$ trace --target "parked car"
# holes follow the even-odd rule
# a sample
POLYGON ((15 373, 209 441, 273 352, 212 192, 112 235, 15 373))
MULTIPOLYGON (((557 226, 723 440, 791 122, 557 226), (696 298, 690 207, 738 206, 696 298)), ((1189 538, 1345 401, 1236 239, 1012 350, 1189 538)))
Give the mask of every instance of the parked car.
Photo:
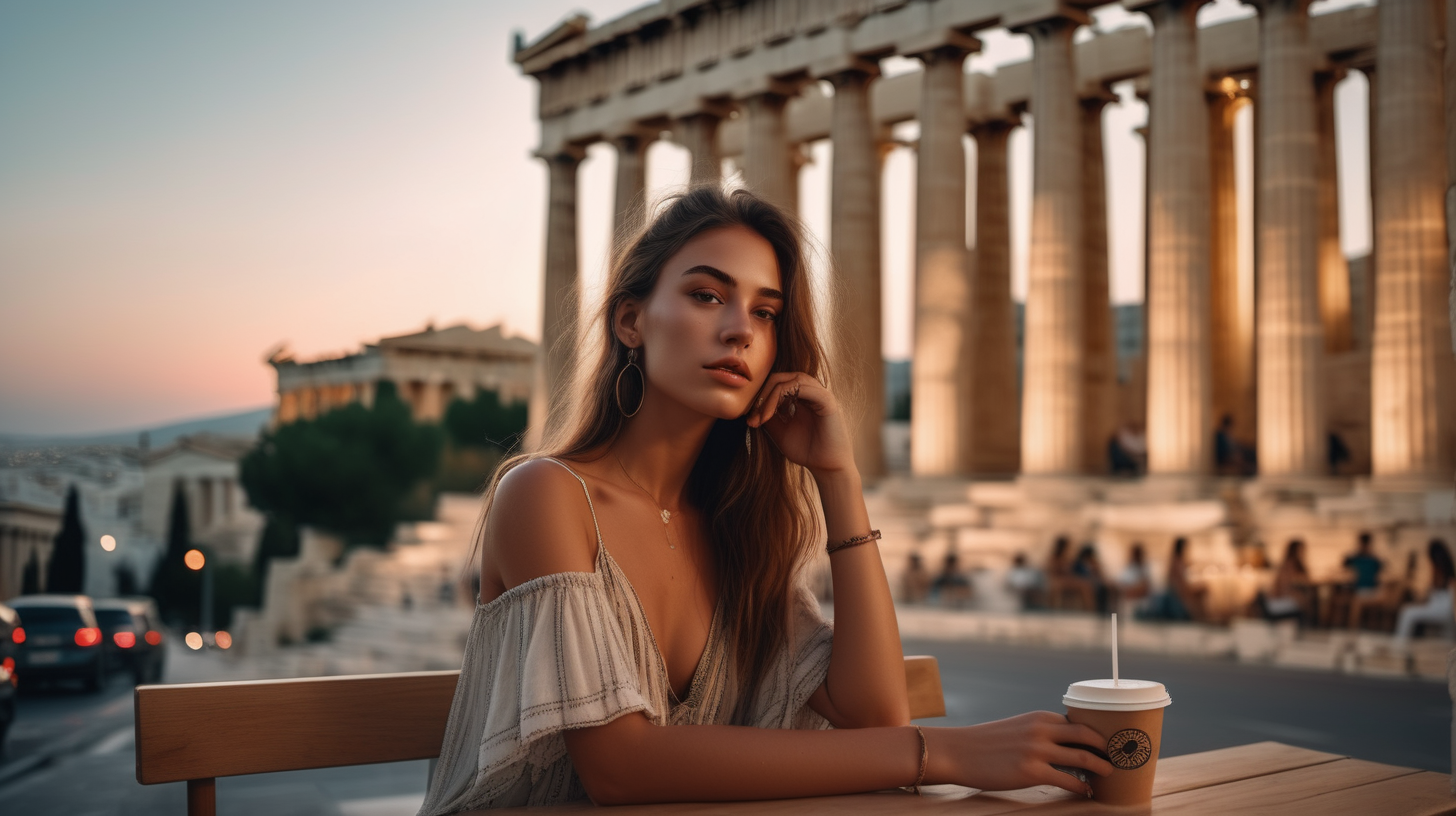
POLYGON ((17 649, 13 636, 14 632, 19 626, 19 615, 8 606, 0 605, 0 756, 3 756, 6 736, 16 714, 16 705, 15 698, 17 681, 15 656, 17 649))
POLYGON ((149 598, 99 599, 93 602, 96 619, 102 631, 102 638, 110 670, 129 670, 136 684, 160 682, 163 673, 165 654, 159 616, 154 602, 149 598))
POLYGON ((27 687, 43 681, 79 679, 89 691, 99 691, 105 684, 107 673, 106 655, 91 599, 83 595, 31 595, 13 598, 7 603, 19 616, 19 625, 12 637, 17 645, 16 670, 22 684, 27 687))

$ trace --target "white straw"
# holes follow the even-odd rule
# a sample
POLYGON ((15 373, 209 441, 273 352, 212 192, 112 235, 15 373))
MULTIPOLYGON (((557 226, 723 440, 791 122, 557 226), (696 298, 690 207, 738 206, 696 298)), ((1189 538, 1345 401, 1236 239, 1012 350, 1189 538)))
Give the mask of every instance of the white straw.
POLYGON ((1117 632, 1117 613, 1113 612, 1111 616, 1111 624, 1112 662, 1114 685, 1119 685, 1118 649, 1117 632))

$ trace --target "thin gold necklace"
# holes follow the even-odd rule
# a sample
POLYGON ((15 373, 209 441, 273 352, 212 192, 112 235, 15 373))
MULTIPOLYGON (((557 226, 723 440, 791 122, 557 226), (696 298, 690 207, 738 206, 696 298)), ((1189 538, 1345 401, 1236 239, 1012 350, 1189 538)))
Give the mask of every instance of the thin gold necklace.
POLYGON ((618 455, 614 453, 614 457, 618 462, 621 469, 624 474, 643 494, 647 496, 652 503, 660 508, 660 517, 664 525, 664 535, 670 549, 676 549, 676 545, 672 543, 667 526, 670 523, 672 514, 668 509, 662 507, 658 503, 654 496, 634 479, 626 469, 624 464, 618 455))

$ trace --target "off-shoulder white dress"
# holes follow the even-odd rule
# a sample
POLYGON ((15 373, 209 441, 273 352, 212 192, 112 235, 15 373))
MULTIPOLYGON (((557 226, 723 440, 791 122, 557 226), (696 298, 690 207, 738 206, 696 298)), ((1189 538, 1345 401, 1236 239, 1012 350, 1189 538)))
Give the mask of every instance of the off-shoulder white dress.
MULTIPOLYGON (((478 808, 557 804, 587 796, 565 748, 565 730, 602 724, 639 710, 657 725, 731 724, 773 728, 823 729, 830 725, 806 705, 809 697, 826 677, 833 634, 811 593, 801 587, 792 601, 788 643, 738 721, 734 659, 717 610, 686 700, 678 701, 672 693, 663 660, 634 589, 604 546, 598 525, 595 572, 549 574, 513 587, 487 604, 477 604, 441 752, 420 816, 433 816, 478 808)), ((584 480, 564 464, 552 458, 580 481, 596 526, 596 518, 584 480)))

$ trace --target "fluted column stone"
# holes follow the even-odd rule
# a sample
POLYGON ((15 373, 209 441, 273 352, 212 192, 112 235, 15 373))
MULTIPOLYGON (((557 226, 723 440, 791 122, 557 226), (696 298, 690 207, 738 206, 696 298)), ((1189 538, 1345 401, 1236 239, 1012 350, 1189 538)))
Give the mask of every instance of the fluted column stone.
POLYGON ((1340 72, 1320 72, 1316 77, 1316 112, 1318 132, 1318 153, 1317 158, 1319 222, 1319 298, 1325 353, 1336 354, 1354 349, 1354 340, 1349 273, 1349 266, 1341 248, 1338 197, 1338 166, 1334 96, 1336 86, 1344 74, 1340 72))
POLYGON ((1107 451, 1109 439, 1116 430, 1116 355, 1112 322, 1108 262, 1107 202, 1102 117, 1105 106, 1117 97, 1107 93, 1081 99, 1082 113, 1084 232, 1083 237, 1084 269, 1084 354, 1083 469, 1089 473, 1106 473, 1110 467, 1107 451))
POLYGON ((1377 481, 1451 479, 1450 439, 1442 400, 1449 370, 1448 254, 1444 201, 1447 176, 1439 9, 1429 0, 1384 0, 1378 7, 1377 63, 1380 67, 1380 90, 1374 125, 1378 149, 1373 177, 1377 205, 1375 256, 1376 293, 1372 364, 1372 466, 1377 481))
POLYGON ((1069 475, 1083 472, 1084 277, 1083 238, 1082 113, 1077 99, 1071 44, 1074 28, 1084 20, 1058 16, 1019 26, 1033 38, 1033 78, 1030 108, 1034 117, 1032 206, 1023 374, 1022 470, 1029 475, 1069 475))
POLYGON ((565 382, 575 350, 575 309, 579 303, 579 276, 577 234, 578 167, 584 156, 584 150, 574 146, 539 156, 547 162, 549 186, 543 290, 541 344, 542 355, 534 394, 530 407, 528 446, 532 450, 538 445, 547 424, 559 421, 558 415, 563 405, 565 382))
POLYGON ((1323 335, 1318 302, 1317 134, 1312 55, 1309 40, 1308 0, 1262 0, 1257 135, 1259 158, 1257 177, 1258 243, 1257 336, 1258 461, 1261 475, 1278 478, 1316 476, 1325 472, 1327 437, 1321 401, 1323 335))
POLYGON ((851 373, 862 397, 853 428, 856 464, 867 481, 881 477, 885 472, 881 431, 884 419, 884 370, 882 350, 881 245, 881 181, 879 147, 869 101, 869 85, 878 73, 873 64, 833 74, 830 78, 835 88, 831 126, 832 151, 830 218, 831 251, 840 280, 836 313, 847 328, 836 345, 837 371, 851 373))
POLYGON ((718 149, 717 138, 721 117, 711 113, 695 113, 677 119, 677 138, 680 144, 689 151, 691 157, 690 184, 716 184, 722 182, 721 155, 718 149))
POLYGON ((780 92, 768 91, 751 95, 743 102, 747 120, 745 146, 743 158, 743 177, 747 186, 767 200, 796 215, 797 203, 797 165, 787 135, 785 112, 788 96, 780 92))
POLYGON ((965 129, 963 102, 963 65, 968 49, 947 44, 916 55, 924 65, 919 113, 920 133, 917 161, 916 225, 915 342, 912 375, 911 469, 916 475, 939 476, 969 472, 971 459, 970 352, 970 281, 967 269, 966 226, 966 168, 962 135, 965 129))
POLYGON ((1209 285, 1211 172, 1204 79, 1198 61, 1195 18, 1202 0, 1166 0, 1139 5, 1153 20, 1149 154, 1148 422, 1148 470, 1153 475, 1200 475, 1208 472, 1211 458, 1211 354, 1209 285))
POLYGON ((1238 210, 1234 137, 1235 119, 1238 111, 1250 102, 1229 89, 1218 89, 1209 95, 1210 202, 1211 218, 1210 249, 1210 296, 1211 382, 1212 417, 1216 424, 1226 415, 1233 418, 1236 438, 1254 440, 1253 369, 1252 328, 1244 308, 1244 283, 1240 276, 1238 241, 1238 210))
POLYGON ((613 247, 618 247, 636 233, 644 223, 646 207, 646 152, 651 140, 635 133, 616 135, 611 141, 616 150, 617 158, 614 193, 614 214, 613 247))
POLYGON ((993 120, 977 124, 970 130, 977 144, 975 259, 973 266, 972 344, 976 350, 971 401, 974 446, 973 471, 982 474, 1012 474, 1020 469, 1020 412, 1016 364, 1015 320, 1011 286, 1010 233, 1007 150, 1009 134, 1016 124, 1006 120, 993 120))

